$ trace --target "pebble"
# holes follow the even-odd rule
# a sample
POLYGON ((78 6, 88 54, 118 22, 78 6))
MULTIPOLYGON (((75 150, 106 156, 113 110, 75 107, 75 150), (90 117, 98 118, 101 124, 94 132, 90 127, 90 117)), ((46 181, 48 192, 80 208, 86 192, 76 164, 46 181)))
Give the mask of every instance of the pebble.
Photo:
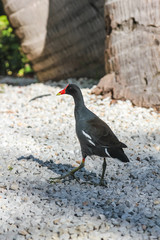
POLYGON ((39 83, 18 86, 4 85, 4 92, 0 94, 1 99, 0 110, 1 115, 0 124, 1 149, 0 154, 0 224, 0 239, 32 240, 71 239, 89 240, 93 239, 114 240, 144 240, 159 239, 160 234, 159 211, 160 201, 159 197, 160 183, 159 175, 160 169, 160 115, 152 109, 133 107, 130 101, 118 101, 112 105, 110 98, 104 99, 100 96, 90 95, 91 88, 96 82, 92 79, 70 79, 54 83, 50 82, 45 84, 39 83), (76 83, 81 87, 84 97, 87 106, 107 123, 115 133, 128 147, 125 151, 130 160, 129 164, 124 164, 112 159, 107 159, 107 167, 105 177, 107 187, 91 185, 89 182, 99 183, 102 169, 102 159, 96 156, 86 159, 85 168, 75 173, 81 184, 72 179, 52 184, 48 181, 50 177, 55 177, 65 173, 81 163, 81 155, 80 146, 75 134, 74 103, 71 96, 56 96, 57 92, 66 86, 68 82, 76 83), (36 96, 51 93, 51 96, 29 102, 30 99, 36 96))
POLYGON ((24 230, 20 230, 18 233, 21 235, 25 236, 29 233, 28 232, 24 230))
POLYGON ((17 191, 18 189, 18 185, 16 183, 12 183, 10 187, 11 190, 17 191))
POLYGON ((120 226, 120 221, 117 221, 119 220, 112 218, 114 219, 111 219, 112 224, 115 226, 120 226))

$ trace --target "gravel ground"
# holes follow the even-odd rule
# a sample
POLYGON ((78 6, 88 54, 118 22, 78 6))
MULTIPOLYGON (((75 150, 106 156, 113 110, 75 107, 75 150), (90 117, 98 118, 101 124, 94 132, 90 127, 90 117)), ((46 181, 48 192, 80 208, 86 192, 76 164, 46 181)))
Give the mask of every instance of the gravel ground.
MULTIPOLYGON (((56 96, 56 93, 66 85, 67 81, 51 84, 33 84, 26 86, 16 86, 4 85, 0 95, 0 136, 1 140, 0 151, 0 240, 45 240, 57 239, 90 240, 148 240, 160 239, 160 130, 160 115, 152 109, 146 109, 138 107, 133 107, 129 101, 124 102, 120 101, 112 105, 109 98, 102 100, 101 96, 91 95, 92 80, 80 79, 78 83, 82 89, 87 107, 108 123, 119 139, 129 146, 125 151, 131 162, 124 164, 114 159, 108 159, 105 179, 108 187, 90 185, 89 182, 98 183, 102 169, 102 160, 98 157, 87 158, 85 167, 76 174, 81 182, 89 181, 85 184, 80 184, 72 179, 53 184, 48 183, 49 178, 58 176, 78 165, 81 160, 80 146, 75 134, 74 103, 71 96, 56 96), (46 97, 29 102, 32 97, 51 92, 51 97, 46 97)), ((68 82, 76 82, 73 78, 68 82)))

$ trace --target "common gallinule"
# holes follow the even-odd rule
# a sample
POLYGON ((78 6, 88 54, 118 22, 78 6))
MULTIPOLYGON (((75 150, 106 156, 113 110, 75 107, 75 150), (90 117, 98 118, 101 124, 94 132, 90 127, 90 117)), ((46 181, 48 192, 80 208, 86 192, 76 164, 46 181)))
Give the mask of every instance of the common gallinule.
POLYGON ((103 166, 102 176, 101 177, 100 184, 102 184, 106 168, 106 157, 111 158, 116 158, 124 162, 129 162, 128 158, 122 149, 128 147, 124 143, 120 142, 108 125, 92 112, 85 106, 82 94, 80 89, 77 85, 73 84, 68 84, 64 89, 60 91, 57 95, 68 94, 74 98, 75 106, 74 112, 75 116, 76 124, 76 133, 80 143, 81 147, 82 157, 82 161, 80 165, 65 175, 55 178, 50 178, 51 182, 53 182, 57 179, 61 179, 65 178, 70 175, 72 175, 80 169, 84 167, 85 161, 86 156, 96 155, 102 157, 104 157, 103 166))

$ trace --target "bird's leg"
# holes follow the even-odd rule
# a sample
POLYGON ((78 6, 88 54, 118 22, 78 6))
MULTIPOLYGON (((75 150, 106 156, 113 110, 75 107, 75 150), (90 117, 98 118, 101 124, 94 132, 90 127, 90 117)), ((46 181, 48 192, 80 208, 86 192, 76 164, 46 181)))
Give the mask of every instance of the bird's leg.
POLYGON ((57 182, 54 180, 60 180, 65 178, 71 175, 78 181, 78 179, 74 176, 75 172, 76 172, 82 168, 84 167, 85 162, 85 158, 83 158, 81 164, 77 167, 72 170, 66 174, 59 177, 54 178, 50 178, 50 183, 57 182))
POLYGON ((107 163, 106 165, 106 159, 104 157, 103 166, 102 164, 103 170, 102 168, 102 173, 99 185, 104 185, 104 176, 106 168, 107 163))

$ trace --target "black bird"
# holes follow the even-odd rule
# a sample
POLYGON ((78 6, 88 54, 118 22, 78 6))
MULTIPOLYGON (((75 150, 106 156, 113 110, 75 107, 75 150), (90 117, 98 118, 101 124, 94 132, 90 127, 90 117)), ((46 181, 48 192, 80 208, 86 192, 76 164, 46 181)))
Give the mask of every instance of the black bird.
POLYGON ((103 168, 100 184, 103 184, 103 180, 106 168, 106 157, 111 158, 116 158, 123 162, 129 162, 128 157, 124 154, 123 148, 128 148, 125 144, 119 141, 108 125, 92 112, 85 106, 82 94, 80 89, 77 85, 73 84, 68 84, 64 89, 60 91, 57 95, 68 94, 74 98, 75 106, 74 112, 75 116, 76 124, 76 133, 80 143, 81 147, 82 156, 83 158, 81 164, 65 175, 55 178, 51 178, 51 182, 57 179, 62 179, 70 175, 74 175, 75 172, 84 167, 85 161, 86 156, 96 155, 102 157, 104 157, 103 168))

